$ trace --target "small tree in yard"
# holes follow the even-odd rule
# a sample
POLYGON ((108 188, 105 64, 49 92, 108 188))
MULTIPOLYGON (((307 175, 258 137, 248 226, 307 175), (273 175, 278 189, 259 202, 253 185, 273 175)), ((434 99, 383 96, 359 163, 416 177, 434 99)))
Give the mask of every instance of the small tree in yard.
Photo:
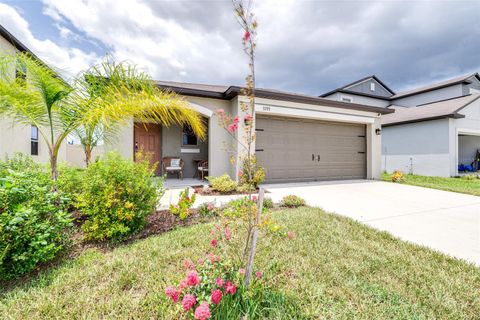
POLYGON ((117 63, 107 60, 83 73, 70 84, 63 80, 50 68, 28 53, 0 55, 0 114, 12 119, 19 125, 35 125, 48 148, 52 179, 56 181, 58 174, 57 166, 59 149, 64 141, 75 130, 84 146, 87 165, 90 161, 91 151, 98 141, 99 134, 113 131, 121 124, 133 118, 143 121, 153 121, 167 125, 175 123, 182 124, 189 124, 198 136, 204 137, 204 126, 200 115, 188 106, 187 102, 171 93, 160 91, 146 74, 138 71, 135 67, 125 63, 117 63))

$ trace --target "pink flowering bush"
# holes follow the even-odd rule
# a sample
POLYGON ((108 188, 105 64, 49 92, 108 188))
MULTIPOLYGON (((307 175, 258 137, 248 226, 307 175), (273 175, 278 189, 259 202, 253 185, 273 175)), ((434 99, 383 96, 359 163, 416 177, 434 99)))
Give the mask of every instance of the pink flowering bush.
MULTIPOLYGON (((238 301, 249 300, 244 295, 246 290, 243 286, 243 279, 245 272, 245 268, 239 267, 235 259, 231 259, 228 249, 236 237, 233 236, 231 227, 224 224, 218 223, 211 229, 209 243, 210 251, 201 259, 195 263, 190 260, 185 260, 183 264, 185 275, 178 285, 166 287, 165 292, 166 296, 171 300, 171 303, 178 306, 176 310, 184 317, 192 319, 209 319, 218 314, 218 310, 222 310, 222 313, 238 305, 238 301)), ((263 274, 260 270, 255 273, 256 281, 260 280, 263 274)))

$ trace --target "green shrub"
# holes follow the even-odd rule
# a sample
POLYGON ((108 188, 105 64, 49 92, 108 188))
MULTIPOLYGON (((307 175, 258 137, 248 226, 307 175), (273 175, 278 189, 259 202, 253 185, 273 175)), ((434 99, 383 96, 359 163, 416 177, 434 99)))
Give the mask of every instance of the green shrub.
POLYGON ((189 194, 189 190, 187 187, 185 190, 180 193, 180 197, 179 201, 177 205, 170 205, 170 210, 172 214, 178 216, 182 220, 186 219, 190 214, 191 213, 190 209, 193 205, 197 196, 194 193, 190 198, 189 194))
POLYGON ((209 217, 217 215, 217 209, 214 202, 209 202, 211 203, 204 203, 199 206, 198 210, 200 214, 200 215, 209 217))
POLYGON ((282 207, 297 208, 295 207, 305 206, 305 200, 298 196, 294 195, 286 195, 282 200, 280 204, 282 207))
POLYGON ((228 174, 224 174, 218 177, 209 177, 207 178, 211 185, 212 189, 222 193, 230 193, 236 190, 237 186, 237 182, 231 179, 228 174))
POLYGON ((11 279, 16 278, 34 269, 38 264, 52 260, 56 255, 67 244, 69 237, 68 229, 72 226, 70 216, 65 209, 67 204, 59 194, 52 192, 53 184, 47 171, 41 166, 22 156, 1 164, 0 175, 0 279, 11 279))
POLYGON ((163 194, 162 179, 153 179, 153 170, 147 161, 135 162, 123 159, 120 155, 110 152, 105 159, 91 164, 85 171, 82 193, 78 195, 78 206, 81 212, 86 217, 82 228, 86 240, 104 240, 108 239, 119 240, 143 228, 147 216, 155 210, 159 197, 163 194))
POLYGON ((271 198, 267 197, 266 196, 263 200, 263 207, 269 209, 273 208, 274 206, 273 200, 271 198))
POLYGON ((256 190, 260 184, 264 181, 265 177, 265 173, 264 168, 258 165, 257 161, 255 156, 245 158, 243 162, 243 171, 239 173, 240 183, 241 186, 249 186, 251 190, 256 190), (248 161, 250 161, 250 166, 248 165, 248 161), (250 179, 249 176, 249 171, 250 173, 250 179))
POLYGON ((84 179, 85 169, 71 167, 61 165, 63 166, 59 166, 59 173, 58 178, 56 183, 59 194, 63 197, 67 199, 72 203, 72 207, 75 208, 76 201, 78 196, 82 193, 82 184, 84 179))

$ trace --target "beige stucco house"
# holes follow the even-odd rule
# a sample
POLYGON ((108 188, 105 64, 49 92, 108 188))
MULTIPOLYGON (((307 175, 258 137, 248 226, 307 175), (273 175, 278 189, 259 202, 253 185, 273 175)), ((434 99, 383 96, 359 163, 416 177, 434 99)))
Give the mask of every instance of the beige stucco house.
MULTIPOLYGON (((255 120, 256 140, 254 150, 259 163, 266 169, 266 182, 348 179, 379 179, 381 168, 381 116, 394 110, 385 108, 331 100, 313 96, 267 89, 256 89, 255 120)), ((204 142, 192 135, 188 127, 173 126, 168 128, 153 124, 140 124, 133 120, 121 130, 116 140, 97 149, 96 157, 113 150, 130 159, 135 159, 136 151, 141 149, 153 154, 153 159, 160 161, 165 157, 182 158, 184 165, 184 177, 193 178, 197 172, 197 166, 200 161, 208 160, 208 175, 216 176, 226 173, 236 178, 241 167, 237 158, 244 152, 242 145, 220 126, 215 111, 220 108, 233 116, 238 115, 242 120, 244 115, 239 104, 247 98, 241 95, 241 88, 236 86, 220 86, 159 81, 157 86, 173 91, 186 98, 192 107, 203 116, 208 127, 207 137, 204 142)), ((34 128, 16 125, 12 120, 2 119, 0 123, 0 154, 3 159, 16 152, 31 154, 37 161, 48 162, 47 146, 35 134, 34 128)), ((80 146, 65 144, 61 149, 58 161, 83 166, 83 154, 80 146)), ((29 50, 4 29, 0 28, 0 46, 3 51, 29 50)), ((240 138, 244 136, 241 125, 235 135, 240 138)))

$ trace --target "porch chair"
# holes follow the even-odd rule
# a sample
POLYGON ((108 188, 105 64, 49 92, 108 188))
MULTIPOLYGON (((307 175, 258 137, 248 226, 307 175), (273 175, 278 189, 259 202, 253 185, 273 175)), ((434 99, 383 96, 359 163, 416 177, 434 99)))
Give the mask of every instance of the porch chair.
POLYGON ((208 160, 204 160, 200 162, 199 163, 197 169, 201 180, 204 180, 205 178, 205 172, 208 176, 208 160))
POLYGON ((184 162, 181 158, 175 157, 164 157, 162 160, 162 166, 164 174, 168 175, 168 173, 176 173, 178 178, 182 180, 183 180, 183 174, 184 162))

